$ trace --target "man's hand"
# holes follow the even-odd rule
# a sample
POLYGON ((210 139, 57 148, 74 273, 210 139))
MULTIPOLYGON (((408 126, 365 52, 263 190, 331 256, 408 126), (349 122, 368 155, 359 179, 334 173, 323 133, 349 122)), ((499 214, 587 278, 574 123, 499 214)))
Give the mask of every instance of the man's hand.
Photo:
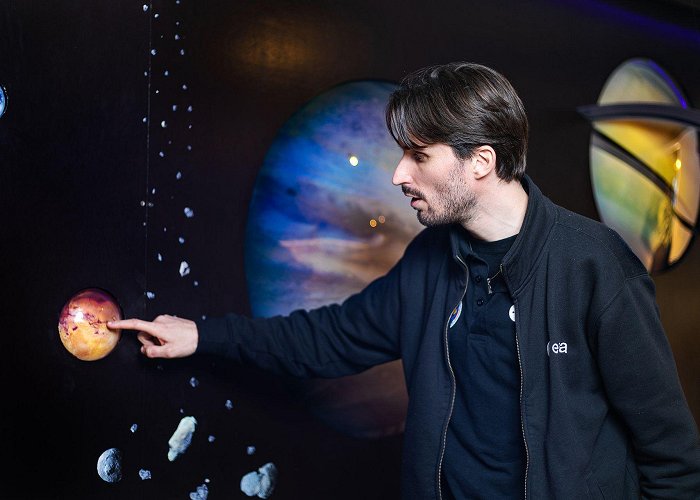
POLYGON ((169 315, 162 315, 157 317, 151 322, 138 319, 129 319, 108 322, 107 326, 112 329, 126 329, 139 331, 137 338, 142 343, 141 352, 149 358, 177 358, 189 356, 195 352, 198 344, 198 331, 196 325, 193 321, 169 315))

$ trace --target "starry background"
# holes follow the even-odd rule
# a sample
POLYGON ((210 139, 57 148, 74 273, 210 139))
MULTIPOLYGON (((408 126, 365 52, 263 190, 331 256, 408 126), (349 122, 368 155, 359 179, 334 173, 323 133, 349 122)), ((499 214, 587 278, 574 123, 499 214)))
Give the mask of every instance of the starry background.
MULTIPOLYGON (((60 309, 75 292, 86 287, 103 287, 117 297, 126 315, 150 319, 163 312, 191 318, 235 312, 253 314, 245 264, 246 228, 256 180, 280 128, 311 99, 338 85, 355 80, 397 81, 409 71, 425 65, 458 60, 481 62, 503 72, 520 92, 532 123, 528 173, 555 202, 597 219, 588 170, 589 125, 576 111, 577 105, 594 104, 608 75, 627 58, 648 56, 676 78, 694 108, 700 100, 700 13, 689 2, 653 1, 552 0, 488 2, 443 0, 434 3, 375 1, 194 1, 114 2, 6 0, 0 4, 0 83, 8 92, 6 111, 0 119, 0 267, 3 320, 0 355, 3 404, 0 418, 2 498, 120 499, 185 498, 208 478, 209 498, 246 498, 239 490, 240 477, 272 460, 281 472, 273 499, 398 498, 401 435, 372 439, 354 438, 321 422, 284 380, 213 358, 155 361, 142 358, 133 335, 126 331, 114 352, 100 362, 80 362, 61 347, 56 328, 60 309), (167 461, 167 441, 184 415, 196 415, 199 424, 190 449, 174 462, 167 461), (97 457, 111 446, 122 449, 124 478, 114 485, 102 481, 96 473, 97 457), (151 470, 152 479, 143 482, 137 474, 140 468, 151 470)), ((679 374, 696 419, 700 416, 699 335, 700 248, 694 244, 680 266, 655 277, 661 314, 678 363, 679 374)))

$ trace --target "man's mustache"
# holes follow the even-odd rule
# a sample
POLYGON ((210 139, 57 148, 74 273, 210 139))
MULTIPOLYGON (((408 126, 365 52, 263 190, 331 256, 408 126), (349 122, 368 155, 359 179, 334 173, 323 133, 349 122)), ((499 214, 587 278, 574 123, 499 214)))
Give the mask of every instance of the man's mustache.
POLYGON ((411 190, 405 186, 401 186, 404 195, 413 197, 414 198, 418 198, 422 199, 424 198, 422 193, 418 191, 415 191, 411 190))

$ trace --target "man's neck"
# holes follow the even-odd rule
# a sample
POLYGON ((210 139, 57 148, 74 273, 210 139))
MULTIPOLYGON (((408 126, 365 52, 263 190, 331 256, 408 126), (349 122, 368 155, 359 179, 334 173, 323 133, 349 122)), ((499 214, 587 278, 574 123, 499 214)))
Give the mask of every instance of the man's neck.
POLYGON ((504 239, 519 233, 523 223, 527 209, 528 195, 519 181, 506 182, 494 182, 487 186, 479 196, 473 219, 461 224, 474 238, 490 242, 504 239))

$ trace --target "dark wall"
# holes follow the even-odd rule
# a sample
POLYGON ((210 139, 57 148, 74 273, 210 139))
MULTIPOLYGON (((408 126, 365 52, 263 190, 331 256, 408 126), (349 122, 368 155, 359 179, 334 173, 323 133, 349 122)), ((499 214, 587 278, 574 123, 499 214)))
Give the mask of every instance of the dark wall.
MULTIPOLYGON (((281 471, 275 498, 398 498, 400 436, 371 441, 354 440, 318 422, 274 379, 256 371, 202 358, 158 362, 143 358, 132 335, 125 333, 115 352, 100 362, 80 362, 62 347, 56 329, 60 308, 76 290, 94 285, 112 291, 127 315, 149 319, 165 312, 189 318, 250 311, 244 274, 243 241, 248 205, 258 169, 279 127, 304 103, 335 84, 357 79, 397 80, 419 66, 457 60, 481 62, 503 72, 520 92, 532 122, 528 173, 555 202, 597 219, 588 172, 589 125, 576 113, 576 106, 594 103, 608 75, 628 57, 651 57, 679 81, 692 104, 700 103, 700 14, 668 2, 538 1, 477 2, 473 1, 397 2, 379 0, 284 2, 173 0, 166 2, 115 2, 4 0, 0 5, 0 82, 9 94, 8 110, 0 120, 0 185, 3 321, 0 369, 4 399, 2 414, 2 498, 184 498, 208 477, 211 498, 240 498, 240 476, 272 460, 281 471), (166 462, 167 441, 183 414, 204 413, 197 436, 214 435, 214 443, 199 438, 177 462, 166 462), (117 484, 104 483, 95 472, 97 457, 110 446, 123 449, 125 478, 117 484), (185 259, 193 271, 183 279, 177 269, 185 259), (140 481, 138 469, 151 469, 153 480, 140 481), (256 445, 256 455, 245 454, 247 445, 256 445), (192 218, 184 217, 184 206, 195 210, 192 218), (201 382, 196 389, 188 384, 193 375, 201 382), (228 398, 235 408, 223 408, 228 398)), ((696 244, 680 266, 655 278, 661 314, 678 363, 679 373, 696 420, 700 419, 699 248, 696 244)))

